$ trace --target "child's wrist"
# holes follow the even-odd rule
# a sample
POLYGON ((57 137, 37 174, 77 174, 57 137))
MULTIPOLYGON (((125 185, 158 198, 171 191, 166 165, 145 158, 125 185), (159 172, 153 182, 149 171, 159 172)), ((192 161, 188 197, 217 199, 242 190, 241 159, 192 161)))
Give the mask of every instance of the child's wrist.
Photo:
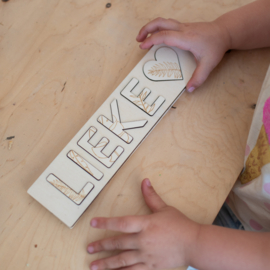
POLYGON ((225 51, 232 49, 232 38, 230 33, 222 17, 220 17, 213 21, 213 22, 217 27, 219 30, 218 29, 219 35, 219 37, 222 41, 223 39, 224 48, 225 46, 225 51))
POLYGON ((202 234, 202 229, 203 225, 196 223, 194 223, 194 226, 191 240, 187 247, 186 248, 185 252, 187 253, 185 254, 186 260, 186 264, 192 266, 194 266, 196 263, 196 258, 198 254, 198 242, 200 238, 201 232, 202 234))

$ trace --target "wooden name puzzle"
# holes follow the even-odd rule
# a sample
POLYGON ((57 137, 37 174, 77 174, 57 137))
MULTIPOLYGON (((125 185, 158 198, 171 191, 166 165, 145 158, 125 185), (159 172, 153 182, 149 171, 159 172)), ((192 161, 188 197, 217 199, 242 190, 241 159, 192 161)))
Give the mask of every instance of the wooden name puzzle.
POLYGON ((40 176, 29 189, 28 193, 68 226, 72 228, 79 218, 118 170, 150 132, 158 122, 172 106, 182 93, 196 66, 194 58, 191 53, 176 48, 163 45, 153 46, 149 51, 129 74, 100 107, 40 176), (111 144, 112 151, 109 155, 105 148, 111 144))

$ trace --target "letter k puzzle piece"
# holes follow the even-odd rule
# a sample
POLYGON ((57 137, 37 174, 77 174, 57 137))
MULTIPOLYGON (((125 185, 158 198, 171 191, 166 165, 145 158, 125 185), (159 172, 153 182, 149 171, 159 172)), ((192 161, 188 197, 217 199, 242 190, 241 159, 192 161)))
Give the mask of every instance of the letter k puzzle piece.
POLYGON ((111 107, 112 121, 110 120, 106 117, 102 115, 98 118, 98 122, 105 126, 107 128, 122 139, 124 141, 129 144, 134 139, 131 135, 124 131, 124 130, 138 128, 144 127, 148 121, 146 120, 142 120, 127 122, 122 123, 120 118, 120 114, 117 100, 113 100, 111 104, 111 107))

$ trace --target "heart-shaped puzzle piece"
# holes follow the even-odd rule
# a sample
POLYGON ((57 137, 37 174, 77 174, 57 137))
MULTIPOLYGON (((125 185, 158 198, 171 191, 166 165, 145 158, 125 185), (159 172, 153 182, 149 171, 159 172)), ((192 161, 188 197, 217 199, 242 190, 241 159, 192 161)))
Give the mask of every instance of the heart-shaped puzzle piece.
POLYGON ((146 62, 143 68, 144 73, 147 78, 153 81, 162 81, 179 80, 183 80, 183 77, 178 57, 177 53, 172 49, 168 47, 160 47, 155 53, 155 61, 150 61, 146 62))

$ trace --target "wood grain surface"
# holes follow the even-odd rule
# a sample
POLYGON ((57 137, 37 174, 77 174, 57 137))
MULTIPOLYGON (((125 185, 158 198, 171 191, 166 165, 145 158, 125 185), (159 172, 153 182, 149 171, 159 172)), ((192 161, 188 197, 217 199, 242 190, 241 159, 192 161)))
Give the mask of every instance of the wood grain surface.
POLYGON ((11 0, 0 3, 0 132, 1 136, 0 157, 0 268, 5 270, 30 269, 37 270, 87 269, 92 260, 108 255, 104 253, 96 255, 88 255, 85 248, 89 242, 111 235, 111 232, 93 229, 88 225, 93 216, 107 216, 139 215, 149 213, 140 191, 142 178, 149 177, 157 191, 167 203, 176 207, 193 220, 210 225, 219 210, 242 168, 246 141, 256 102, 265 74, 270 62, 270 49, 246 51, 232 51, 227 54, 200 89, 191 94, 185 92, 178 101, 138 149, 118 172, 80 219, 72 231, 27 194, 27 190, 36 179, 146 53, 139 48, 135 39, 139 30, 144 24, 157 17, 173 18, 183 22, 208 21, 251 1, 175 0, 112 0, 110 8, 106 8, 107 1, 83 0, 11 0))

